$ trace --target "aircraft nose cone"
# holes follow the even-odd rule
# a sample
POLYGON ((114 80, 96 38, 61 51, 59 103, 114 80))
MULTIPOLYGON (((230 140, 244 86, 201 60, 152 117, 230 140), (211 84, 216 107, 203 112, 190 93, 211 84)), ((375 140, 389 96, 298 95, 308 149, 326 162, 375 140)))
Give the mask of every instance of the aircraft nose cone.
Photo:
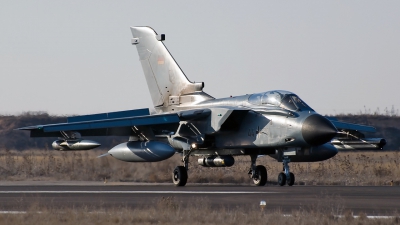
POLYGON ((329 120, 322 116, 318 114, 314 114, 310 116, 304 121, 304 122, 302 126, 302 134, 303 138, 309 145, 316 146, 321 145, 325 143, 330 141, 337 133, 337 129, 336 128, 329 120))

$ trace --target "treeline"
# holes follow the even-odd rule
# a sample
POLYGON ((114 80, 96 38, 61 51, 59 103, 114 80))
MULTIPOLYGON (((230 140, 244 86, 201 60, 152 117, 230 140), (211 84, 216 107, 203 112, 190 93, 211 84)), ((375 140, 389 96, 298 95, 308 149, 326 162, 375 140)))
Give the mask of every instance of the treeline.
MULTIPOLYGON (((29 131, 24 131, 14 130, 14 129, 33 125, 58 123, 67 122, 67 116, 60 116, 50 115, 45 112, 29 112, 19 115, 0 115, 0 148, 14 150, 22 150, 34 148, 39 149, 51 149, 51 144, 56 138, 29 138, 29 131)), ((340 121, 368 125, 373 126, 377 129, 377 133, 366 133, 367 137, 381 137, 387 139, 387 144, 384 149, 389 150, 400 150, 400 117, 396 116, 374 115, 365 114, 357 115, 348 114, 346 115, 336 115, 335 117, 340 121)), ((102 148, 109 149, 120 143, 128 140, 128 137, 91 137, 89 138, 102 144, 102 148)))

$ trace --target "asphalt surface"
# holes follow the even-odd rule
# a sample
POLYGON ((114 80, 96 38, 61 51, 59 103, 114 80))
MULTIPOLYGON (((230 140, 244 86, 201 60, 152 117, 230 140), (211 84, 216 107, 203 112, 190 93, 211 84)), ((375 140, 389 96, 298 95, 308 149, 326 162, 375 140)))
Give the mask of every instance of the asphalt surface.
POLYGON ((0 210, 6 211, 13 210, 26 210, 34 204, 44 205, 52 207, 73 207, 86 206, 96 208, 119 207, 144 207, 156 204, 164 197, 173 197, 174 201, 184 204, 205 202, 209 207, 225 207, 230 208, 239 206, 258 207, 262 200, 266 202, 266 210, 280 210, 285 213, 290 213, 294 210, 302 209, 320 209, 331 210, 339 212, 347 210, 351 210, 356 214, 363 212, 369 215, 392 215, 396 212, 400 212, 400 186, 291 186, 272 186, 258 187, 254 186, 222 185, 214 184, 210 185, 194 184, 189 184, 185 187, 176 187, 171 184, 155 184, 113 183, 104 184, 100 183, 77 182, 73 183, 63 182, 44 183, 40 182, 22 183, 14 182, 8 183, 0 182, 0 210))

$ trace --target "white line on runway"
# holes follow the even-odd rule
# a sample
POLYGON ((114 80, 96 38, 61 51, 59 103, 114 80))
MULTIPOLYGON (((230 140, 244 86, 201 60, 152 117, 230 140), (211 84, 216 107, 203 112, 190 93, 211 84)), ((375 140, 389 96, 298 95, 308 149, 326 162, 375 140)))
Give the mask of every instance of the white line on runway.
MULTIPOLYGON (((377 216, 371 215, 369 216, 365 216, 369 219, 392 219, 397 217, 395 216, 377 216)), ((345 216, 343 215, 334 215, 334 217, 339 218, 345 218, 345 216)), ((286 217, 290 217, 293 215, 289 214, 285 214, 282 216, 286 217)), ((357 218, 356 219, 360 217, 361 216, 353 216, 353 218, 357 218)))
POLYGON ((0 191, 0 194, 268 194, 281 193, 279 192, 256 192, 236 191, 0 191))
MULTIPOLYGON (((391 219, 396 218, 396 216, 365 216, 369 219, 391 219)), ((25 214, 28 212, 24 211, 0 211, 0 214, 25 214)), ((289 214, 283 214, 284 217, 290 217, 293 215, 289 214)), ((341 215, 336 215, 333 217, 342 218, 345 216, 341 215)), ((103 212, 88 212, 91 213, 105 213, 103 212)), ((359 218, 359 216, 353 216, 353 218, 359 218)), ((39 211, 35 213, 43 213, 39 211)))

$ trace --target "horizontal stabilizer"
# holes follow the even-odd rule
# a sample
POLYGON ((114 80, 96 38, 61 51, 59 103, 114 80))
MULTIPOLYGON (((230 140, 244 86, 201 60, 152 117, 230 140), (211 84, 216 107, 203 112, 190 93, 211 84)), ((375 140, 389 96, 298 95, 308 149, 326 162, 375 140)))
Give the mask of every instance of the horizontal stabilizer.
POLYGON ((376 132, 376 130, 374 127, 370 126, 355 124, 350 123, 340 122, 336 120, 334 120, 330 118, 328 118, 333 125, 339 130, 352 130, 366 132, 376 132))

